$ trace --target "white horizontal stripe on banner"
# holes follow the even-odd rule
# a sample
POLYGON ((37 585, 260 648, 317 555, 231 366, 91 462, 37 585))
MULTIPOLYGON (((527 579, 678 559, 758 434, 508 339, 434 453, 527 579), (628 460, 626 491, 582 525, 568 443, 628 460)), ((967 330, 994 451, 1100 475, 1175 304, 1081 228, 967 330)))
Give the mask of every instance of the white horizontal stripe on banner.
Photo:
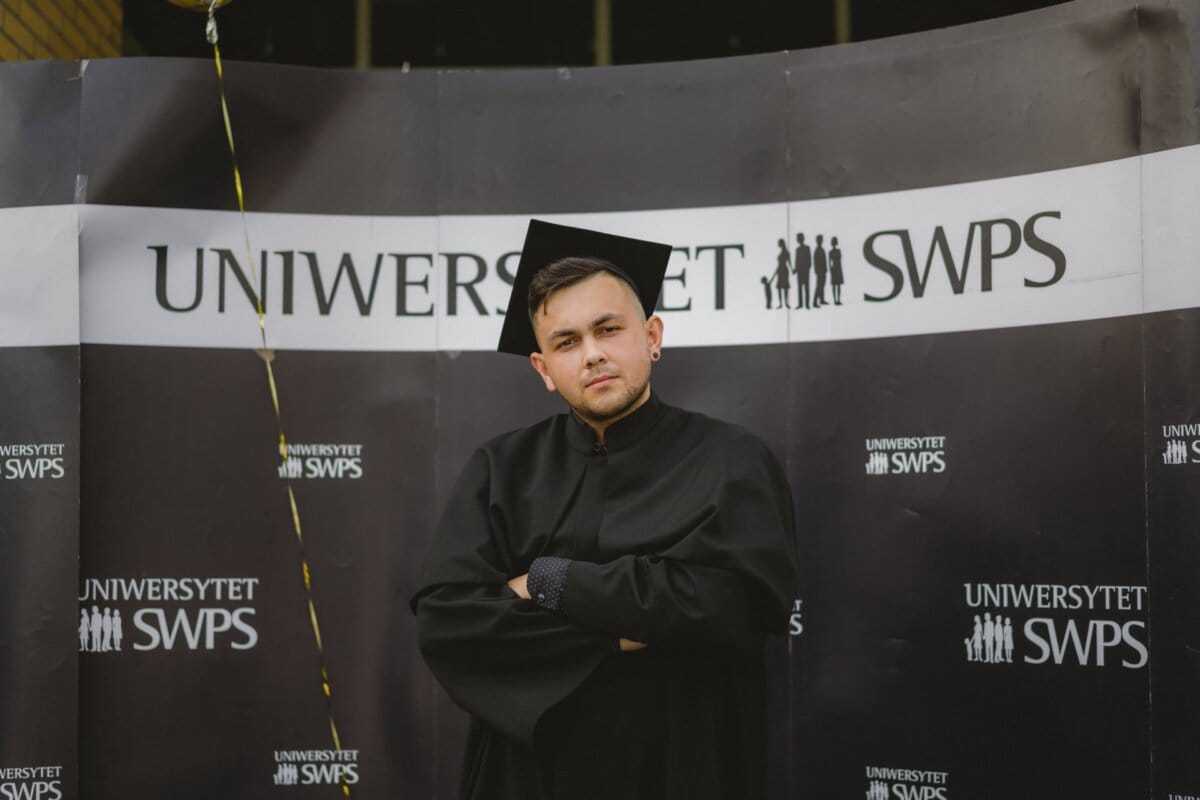
MULTIPOLYGON (((852 339, 1043 324, 1129 315, 1162 308, 1200 305, 1200 280, 1188 264, 1200 231, 1184 222, 1196 215, 1200 146, 1045 173, 891 193, 787 203, 581 214, 538 214, 538 218, 675 244, 661 302, 668 346, 703 346, 852 339), (810 301, 822 286, 826 306, 797 310, 803 276, 797 268, 801 234, 814 262, 807 277, 810 301), (842 280, 835 302, 834 237, 842 280)), ((257 321, 249 292, 264 291, 269 346, 288 349, 349 350, 489 350, 495 346, 528 215, 413 217, 249 214, 252 270, 236 212, 93 206, 81 209, 82 336, 89 343, 213 347, 259 347, 257 321)))
POLYGON ((1144 293, 1145 311, 1152 312, 1200 306, 1200 206, 1200 145, 1157 152, 1141 158, 1143 194, 1142 202, 1144 293))
POLYGON ((51 206, 0 209, 0 347, 79 345, 78 246, 77 242, 78 212, 75 206, 51 206))

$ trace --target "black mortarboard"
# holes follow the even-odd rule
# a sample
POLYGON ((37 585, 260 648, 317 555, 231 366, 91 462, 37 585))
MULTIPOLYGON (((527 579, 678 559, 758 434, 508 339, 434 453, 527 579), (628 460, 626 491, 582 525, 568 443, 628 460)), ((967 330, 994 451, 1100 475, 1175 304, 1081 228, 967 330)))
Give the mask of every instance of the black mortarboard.
POLYGON ((530 221, 517 270, 498 345, 497 351, 525 356, 539 349, 528 314, 528 296, 530 283, 537 272, 559 259, 567 257, 590 257, 604 260, 616 267, 619 274, 633 284, 647 317, 654 313, 672 248, 668 245, 535 220, 530 221))

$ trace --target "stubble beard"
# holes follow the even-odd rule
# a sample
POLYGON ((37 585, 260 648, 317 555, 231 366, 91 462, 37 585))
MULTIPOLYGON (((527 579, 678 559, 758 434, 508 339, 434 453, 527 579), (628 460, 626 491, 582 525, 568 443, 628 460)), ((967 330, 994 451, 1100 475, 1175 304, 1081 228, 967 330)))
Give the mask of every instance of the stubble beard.
POLYGON ((572 407, 576 414, 586 422, 600 424, 607 423, 626 414, 634 404, 638 402, 646 391, 649 384, 649 376, 639 384, 635 385, 627 384, 625 389, 620 392, 615 403, 605 403, 603 409, 597 409, 591 404, 572 407))

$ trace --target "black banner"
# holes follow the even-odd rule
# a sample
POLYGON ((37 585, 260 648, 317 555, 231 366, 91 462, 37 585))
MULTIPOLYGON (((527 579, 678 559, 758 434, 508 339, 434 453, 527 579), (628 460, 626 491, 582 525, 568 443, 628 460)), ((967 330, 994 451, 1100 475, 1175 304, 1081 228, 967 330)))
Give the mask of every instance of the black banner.
POLYGON ((6 110, 0 122, 0 659, 0 797, 51 800, 77 796, 78 657, 81 618, 73 599, 79 576, 80 371, 77 214, 71 204, 76 192, 80 66, 72 62, 6 63, 0 71, 0 100, 6 110))
MULTIPOLYGON (((772 798, 1200 797, 1200 709, 1193 470, 1199 468, 1194 257, 1200 154, 1195 113, 1200 12, 1174 4, 1104 0, 897 39, 734 59, 614 68, 433 73, 347 72, 227 63, 226 79, 248 206, 245 247, 211 62, 133 59, 74 65, 3 65, 0 82, 15 97, 54 97, 64 111, 44 118, 27 109, 0 150, 6 162, 65 145, 67 151, 1 179, 15 275, 65 242, 78 257, 80 370, 74 342, 0 348, 15 376, 0 392, 5 445, 62 445, 62 478, 1 484, 7 573, 0 599, 0 677, 5 677, 0 768, 56 764, 75 774, 75 650, 79 650, 78 793, 90 797, 332 796, 455 796, 466 720, 421 663, 406 600, 448 490, 474 448, 490 437, 562 410, 525 363, 490 351, 529 215, 675 243, 662 301, 666 347, 653 384, 664 400, 746 426, 771 446, 793 481, 803 579, 788 633, 768 645, 772 798), (291 458, 283 461, 263 359, 271 359, 291 458), (323 675, 301 564, 308 565, 327 675, 323 675), (257 293, 266 306, 266 352, 251 299, 257 293)), ((5 288, 6 308, 34 295, 5 288)))

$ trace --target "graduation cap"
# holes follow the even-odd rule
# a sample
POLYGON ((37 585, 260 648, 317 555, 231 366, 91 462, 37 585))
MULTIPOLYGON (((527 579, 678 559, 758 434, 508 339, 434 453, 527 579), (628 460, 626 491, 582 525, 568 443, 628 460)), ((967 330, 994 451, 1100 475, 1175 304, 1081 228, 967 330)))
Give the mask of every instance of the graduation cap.
POLYGON ((525 356, 539 349, 528 312, 528 296, 530 284, 536 273, 558 260, 567 257, 589 257, 607 261, 616 269, 610 270, 634 287, 647 317, 653 314, 672 249, 671 245, 651 242, 532 219, 529 224, 516 273, 497 349, 502 352, 525 356))

